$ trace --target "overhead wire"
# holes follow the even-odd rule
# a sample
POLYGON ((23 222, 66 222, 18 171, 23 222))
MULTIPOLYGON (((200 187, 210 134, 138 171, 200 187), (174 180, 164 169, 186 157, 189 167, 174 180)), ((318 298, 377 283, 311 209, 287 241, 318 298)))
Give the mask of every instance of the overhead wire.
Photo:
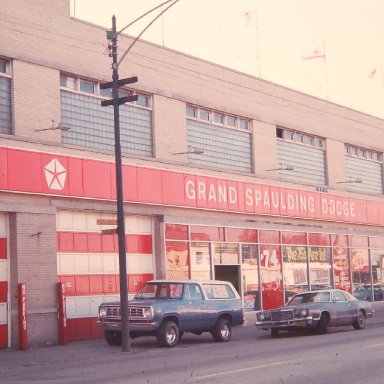
MULTIPOLYGON (((175 69, 189 73, 191 77, 198 81, 205 80, 219 82, 223 85, 224 83, 229 88, 238 99, 239 95, 239 89, 243 89, 248 91, 253 94, 262 94, 273 98, 280 102, 281 100, 314 110, 324 112, 323 109, 312 106, 289 99, 284 99, 269 92, 257 89, 241 84, 233 82, 223 78, 213 76, 206 73, 165 61, 141 54, 136 51, 131 55, 144 58, 149 62, 156 63, 156 67, 152 68, 141 63, 136 64, 159 71, 158 63, 170 68, 170 72, 163 71, 164 74, 174 74, 175 69)), ((55 43, 65 44, 70 47, 76 48, 100 55, 104 55, 105 44, 92 40, 84 40, 83 35, 80 39, 72 35, 55 32, 49 29, 45 29, 31 22, 29 27, 25 21, 19 23, 5 19, 0 17, 0 30, 3 29, 7 31, 7 35, 11 31, 25 35, 30 37, 31 33, 23 32, 20 28, 10 28, 4 27, 5 23, 16 26, 23 25, 42 33, 42 35, 36 34, 33 36, 55 43), (46 38, 46 32, 53 36, 57 36, 65 38, 66 42, 53 38, 46 38), (90 44, 94 45, 92 49, 88 48, 90 44), (74 41, 74 43, 68 43, 68 41, 74 41), (98 50, 102 47, 102 51, 98 50), (82 43, 80 45, 75 43, 82 43)), ((267 83, 277 87, 282 87, 282 86, 263 79, 258 79, 249 74, 239 72, 230 68, 221 67, 230 71, 234 71, 245 76, 267 83)), ((330 115, 360 124, 363 122, 347 116, 327 111, 330 115)), ((173 51, 177 54, 183 54, 193 60, 203 60, 181 52, 173 51)), ((351 109, 352 111, 366 115, 374 119, 381 119, 372 115, 359 111, 351 109)), ((364 124, 378 129, 383 130, 384 128, 371 123, 364 123, 364 124)), ((340 105, 321 99, 314 96, 308 95, 310 97, 316 98, 335 106, 340 105)), ((180 0, 174 0, 174 2, 163 11, 156 19, 170 7, 180 0)), ((288 88, 285 88, 289 91, 302 93, 302 92, 288 88)), ((214 63, 208 62, 209 64, 218 65, 214 63)), ((127 38, 134 39, 128 35, 127 38)), ((341 105, 340 107, 350 109, 341 105)), ((145 44, 147 42, 143 41, 141 43, 145 44)), ((167 52, 172 51, 167 48, 167 52)), ((173 1, 169 0, 166 3, 173 1)), ((4 15, 11 17, 11 15, 4 15)), ((138 36, 135 40, 137 42, 138 36)))

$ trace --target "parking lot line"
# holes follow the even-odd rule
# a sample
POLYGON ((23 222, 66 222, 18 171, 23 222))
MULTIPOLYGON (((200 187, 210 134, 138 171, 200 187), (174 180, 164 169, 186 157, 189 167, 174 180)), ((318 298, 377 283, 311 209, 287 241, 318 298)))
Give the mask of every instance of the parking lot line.
POLYGON ((282 361, 278 362, 273 363, 256 366, 249 367, 226 371, 218 373, 211 374, 203 376, 197 376, 193 379, 198 380, 199 380, 216 377, 234 374, 242 372, 260 369, 288 363, 290 363, 290 361, 282 361))
POLYGON ((372 348, 380 347, 384 346, 384 343, 380 343, 378 344, 374 344, 363 347, 363 349, 367 349, 372 348))

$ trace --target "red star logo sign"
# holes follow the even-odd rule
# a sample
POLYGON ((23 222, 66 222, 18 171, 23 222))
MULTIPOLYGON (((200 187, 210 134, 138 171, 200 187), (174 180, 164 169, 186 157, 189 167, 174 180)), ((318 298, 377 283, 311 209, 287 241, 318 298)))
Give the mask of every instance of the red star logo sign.
POLYGON ((47 184, 49 189, 54 190, 62 190, 64 189, 67 173, 67 171, 61 163, 56 159, 54 159, 45 166, 44 171, 47 184))

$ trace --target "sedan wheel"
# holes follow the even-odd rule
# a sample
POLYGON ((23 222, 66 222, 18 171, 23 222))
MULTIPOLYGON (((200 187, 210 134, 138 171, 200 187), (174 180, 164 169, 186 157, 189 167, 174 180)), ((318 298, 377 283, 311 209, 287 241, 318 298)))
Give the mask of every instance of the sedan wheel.
POLYGON ((328 321, 329 323, 328 316, 324 313, 322 313, 320 318, 317 324, 315 329, 315 333, 320 334, 326 334, 328 329, 328 321))
POLYGON ((277 328, 271 328, 271 337, 274 338, 278 337, 279 333, 279 329, 277 328))
POLYGON ((360 330, 364 329, 365 325, 365 316, 363 311, 361 310, 360 310, 357 317, 356 318, 353 324, 353 326, 356 330, 360 330))

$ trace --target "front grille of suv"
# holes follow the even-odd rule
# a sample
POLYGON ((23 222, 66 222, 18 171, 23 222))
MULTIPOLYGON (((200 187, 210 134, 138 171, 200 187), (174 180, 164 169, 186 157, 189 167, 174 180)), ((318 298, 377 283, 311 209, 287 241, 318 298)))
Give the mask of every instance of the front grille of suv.
MULTIPOLYGON (((114 306, 108 306, 107 309, 107 316, 105 316, 109 318, 120 319, 121 317, 121 310, 120 306, 112 307, 114 306)), ((144 318, 144 307, 129 307, 129 317, 136 318, 144 318)))

